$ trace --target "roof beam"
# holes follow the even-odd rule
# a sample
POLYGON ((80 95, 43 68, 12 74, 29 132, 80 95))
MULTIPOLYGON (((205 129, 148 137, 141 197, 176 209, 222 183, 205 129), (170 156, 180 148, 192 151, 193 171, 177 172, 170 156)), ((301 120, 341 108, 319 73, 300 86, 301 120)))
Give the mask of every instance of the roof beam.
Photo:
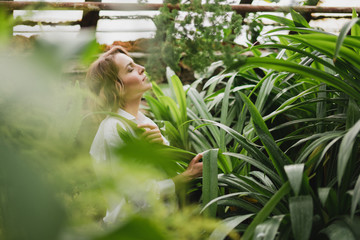
MULTIPOLYGON (((126 3, 113 3, 91 2, 52 2, 22 1, 11 2, 7 1, 0 1, 0 7, 6 8, 8 10, 27 10, 31 5, 31 9, 36 10, 56 10, 60 9, 65 10, 76 10, 95 11, 106 10, 129 11, 144 10, 142 11, 151 10, 157 10, 164 5, 162 4, 154 4, 146 3, 148 4, 126 3)), ((232 9, 237 13, 258 12, 290 12, 290 8, 302 13, 351 13, 353 8, 360 13, 360 7, 333 7, 311 6, 268 6, 245 4, 238 5, 231 5, 232 9)), ((179 5, 167 5, 171 9, 180 9, 179 5)))

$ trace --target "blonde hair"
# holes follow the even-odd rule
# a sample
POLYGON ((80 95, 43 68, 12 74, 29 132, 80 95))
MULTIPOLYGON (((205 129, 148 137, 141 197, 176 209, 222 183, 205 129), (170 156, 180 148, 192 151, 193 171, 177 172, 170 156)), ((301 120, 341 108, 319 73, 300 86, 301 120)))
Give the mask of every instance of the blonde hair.
POLYGON ((119 46, 115 46, 108 51, 103 54, 94 62, 90 66, 87 72, 86 79, 90 91, 96 95, 99 99, 93 105, 94 110, 105 110, 115 111, 119 108, 123 108, 125 103, 122 96, 124 87, 123 81, 119 78, 119 68, 115 62, 114 58, 117 54, 122 53, 128 56, 128 53, 123 47, 119 46))

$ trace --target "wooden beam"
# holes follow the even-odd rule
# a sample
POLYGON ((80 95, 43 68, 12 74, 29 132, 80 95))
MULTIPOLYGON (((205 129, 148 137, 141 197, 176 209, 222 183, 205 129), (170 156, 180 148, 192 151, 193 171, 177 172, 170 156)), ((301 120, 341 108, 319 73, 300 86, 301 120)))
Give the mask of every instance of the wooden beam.
MULTIPOLYGON (((23 10, 32 6, 32 9, 53 10, 63 9, 64 10, 82 10, 89 11, 112 10, 132 11, 141 10, 157 10, 164 5, 162 4, 152 4, 122 3, 113 3, 91 2, 56 2, 18 1, 16 2, 0 1, 0 7, 6 8, 8 10, 23 10)), ((292 7, 288 6, 266 6, 246 4, 241 4, 239 5, 231 5, 232 9, 237 13, 256 12, 289 12, 291 8, 298 12, 307 13, 351 13, 353 8, 358 12, 360 12, 360 7, 332 7, 310 6, 296 6, 292 7)), ((178 5, 167 5, 171 9, 180 9, 178 5)))
MULTIPOLYGON (((80 25, 81 29, 90 28, 96 29, 98 20, 99 20, 99 11, 97 10, 89 10, 91 11, 85 10, 87 11, 83 11, 83 16, 80 25)), ((92 0, 95 2, 101 2, 101 0, 92 0)), ((93 2, 90 0, 85 0, 85 2, 93 2)))

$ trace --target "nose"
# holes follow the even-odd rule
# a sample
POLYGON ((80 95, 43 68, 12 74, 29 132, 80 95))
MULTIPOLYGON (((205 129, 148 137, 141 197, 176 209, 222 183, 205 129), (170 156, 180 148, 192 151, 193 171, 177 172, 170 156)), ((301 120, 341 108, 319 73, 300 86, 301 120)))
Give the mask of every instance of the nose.
POLYGON ((138 69, 140 70, 138 70, 140 75, 144 73, 145 72, 145 68, 141 65, 138 65, 138 69))

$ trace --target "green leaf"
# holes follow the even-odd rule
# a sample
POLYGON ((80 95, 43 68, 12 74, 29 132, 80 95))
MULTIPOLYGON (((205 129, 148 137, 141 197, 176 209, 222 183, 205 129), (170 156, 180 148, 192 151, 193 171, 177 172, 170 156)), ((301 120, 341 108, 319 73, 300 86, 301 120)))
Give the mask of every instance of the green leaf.
POLYGON ((115 228, 113 228, 109 231, 105 233, 101 236, 93 238, 93 240, 113 240, 117 239, 126 240, 140 239, 155 240, 164 240, 169 239, 165 236, 163 227, 159 224, 146 218, 138 217, 132 217, 121 225, 115 228), (141 231, 138 230, 141 229, 141 231))
POLYGON ((360 109, 358 105, 354 100, 355 99, 350 98, 349 101, 347 110, 346 115, 346 128, 348 129, 352 127, 360 118, 360 109))
POLYGON ((258 225, 255 230, 253 240, 274 240, 276 235, 281 222, 284 217, 284 215, 278 215, 280 216, 275 216, 268 220, 258 225))
POLYGON ((267 166, 270 164, 263 164, 262 162, 245 155, 236 153, 228 152, 222 154, 227 155, 228 155, 242 160, 252 165, 262 171, 273 181, 277 183, 281 183, 281 181, 279 177, 276 173, 272 168, 272 166, 267 166))
POLYGON ((162 105, 167 107, 168 111, 169 110, 171 111, 167 113, 170 117, 171 115, 171 121, 177 125, 178 126, 180 126, 182 123, 181 118, 181 114, 179 109, 176 103, 171 97, 166 96, 163 96, 159 97, 159 100, 162 105))
MULTIPOLYGON (((245 183, 244 186, 245 188, 245 184, 247 184, 246 188, 250 190, 248 191, 255 192, 261 194, 265 196, 271 197, 274 192, 272 188, 271 190, 269 187, 263 185, 253 178, 254 177, 242 176, 241 175, 237 177, 245 183)), ((242 182, 241 184, 243 184, 242 182)))
MULTIPOLYGON (((194 104, 194 107, 198 112, 201 118, 209 120, 213 120, 213 117, 210 112, 209 112, 203 99, 200 95, 195 89, 191 88, 188 91, 188 96, 193 104, 194 104)), ((213 126, 209 126, 209 129, 215 141, 218 145, 219 147, 220 137, 220 133, 218 129, 217 128, 213 126)))
POLYGON ((203 121, 207 122, 212 125, 220 127, 221 129, 225 131, 233 137, 237 141, 238 141, 245 150, 254 157, 257 161, 261 161, 264 165, 272 167, 271 166, 271 164, 269 164, 268 158, 258 149, 256 145, 251 142, 239 133, 223 124, 213 121, 203 119, 203 121))
POLYGON ((330 217, 339 215, 339 200, 340 200, 336 191, 333 189, 329 187, 324 187, 326 188, 318 188, 318 197, 322 206, 327 210, 326 215, 330 216, 330 217))
POLYGON ((323 34, 332 35, 331 33, 316 29, 305 28, 299 27, 278 27, 280 28, 276 28, 269 30, 266 34, 270 35, 268 34, 281 31, 292 31, 300 33, 319 33, 323 34))
POLYGON ((296 159, 296 163, 306 162, 306 165, 309 166, 313 163, 312 158, 308 158, 308 156, 312 154, 317 148, 320 149, 324 148, 324 144, 331 140, 332 140, 342 135, 344 133, 341 131, 331 131, 319 134, 314 134, 306 138, 304 138, 299 141, 295 144, 290 147, 294 147, 297 146, 307 141, 314 139, 316 139, 317 140, 311 142, 313 143, 309 145, 299 153, 298 159, 296 159))
MULTIPOLYGON (((203 154, 203 177, 202 194, 203 206, 207 205, 211 200, 215 199, 218 195, 218 168, 217 164, 218 154, 218 149, 213 149, 209 150, 203 154)), ((206 209, 205 208, 204 215, 206 216, 215 217, 216 215, 217 208, 217 204, 215 203, 211 205, 206 209)))
POLYGON ((222 221, 220 226, 215 229, 211 235, 210 234, 209 240, 221 240, 225 239, 228 234, 238 225, 250 217, 254 215, 255 214, 246 214, 248 215, 243 215, 230 217, 225 219, 222 221))
POLYGON ((290 191, 291 190, 289 182, 285 182, 282 186, 273 196, 260 211, 256 216, 249 226, 247 228, 243 236, 242 235, 242 240, 249 240, 252 236, 254 233, 255 228, 267 218, 273 210, 283 197, 285 197, 290 191))
POLYGON ((358 120, 354 126, 348 130, 341 142, 338 154, 338 170, 337 172, 338 184, 340 187, 342 180, 343 176, 345 172, 345 170, 351 155, 353 151, 353 147, 360 129, 360 120, 358 120))
POLYGON ((327 187, 325 188, 320 188, 318 189, 318 193, 319 199, 323 207, 324 206, 325 206, 326 203, 328 198, 329 198, 329 196, 331 188, 327 187))
MULTIPOLYGON (((325 101, 321 101, 316 104, 316 117, 319 119, 324 118, 326 115, 326 103, 325 101)), ((321 84, 319 87, 319 91, 317 94, 317 98, 321 99, 325 99, 326 97, 326 84, 321 84)), ((319 125, 318 127, 317 125, 317 132, 319 133, 324 131, 324 127, 323 125, 319 125)))
POLYGON ((194 127, 190 126, 191 131, 189 132, 190 138, 193 142, 193 145, 197 145, 201 148, 200 149, 195 151, 198 152, 202 152, 207 150, 211 148, 212 148, 210 142, 209 144, 208 140, 205 135, 201 133, 201 132, 197 130, 193 130, 192 128, 194 127))
POLYGON ((218 160, 219 166, 224 173, 227 174, 231 173, 232 165, 231 167, 231 162, 227 157, 227 155, 224 155, 220 149, 218 155, 218 160))
POLYGON ((351 209, 351 216, 353 219, 355 212, 355 211, 357 207, 360 202, 360 175, 359 175, 355 185, 352 198, 351 209))
MULTIPOLYGON (((351 36, 360 36, 360 26, 358 24, 354 24, 352 28, 351 29, 351 36)), ((356 10, 353 7, 352 14, 352 18, 354 19, 358 17, 357 14, 356 10)))
MULTIPOLYGON (((229 103, 230 94, 232 85, 234 80, 237 75, 237 73, 236 73, 234 74, 233 74, 227 83, 226 86, 223 99, 222 102, 221 112, 220 121, 222 124, 226 124, 227 123, 229 103)), ((225 133, 226 132, 222 131, 220 133, 220 142, 219 146, 222 151, 226 151, 225 147, 226 147, 225 137, 225 133)))
POLYGON ((294 97, 289 98, 280 105, 282 106, 279 106, 277 110, 280 110, 293 103, 299 99, 301 99, 305 95, 310 92, 311 92, 315 89, 319 87, 316 85, 314 86, 309 88, 301 92, 298 92, 297 95, 293 96, 294 97))
POLYGON ((173 86, 173 90, 175 93, 176 99, 179 106, 180 111, 181 115, 181 123, 185 122, 187 119, 187 113, 186 108, 187 110, 186 100, 186 96, 184 91, 183 86, 179 78, 175 75, 174 74, 171 78, 171 81, 173 86))
POLYGON ((311 196, 299 196, 295 197, 291 197, 289 202, 290 214, 292 229, 295 240, 305 240, 309 239, 311 233, 313 213, 313 202, 311 196))
POLYGON ((286 18, 278 16, 272 15, 267 15, 266 14, 258 16, 258 18, 266 18, 274 21, 285 25, 291 27, 295 27, 295 26, 294 22, 286 18))
POLYGON ((254 105, 247 96, 242 93, 239 93, 242 99, 248 108, 252 118, 255 130, 265 147, 275 168, 282 179, 285 181, 286 177, 285 173, 283 168, 285 163, 291 163, 290 159, 284 154, 276 144, 265 123, 263 119, 258 111, 254 105))
MULTIPOLYGON (((356 86, 357 82, 352 79, 352 78, 348 76, 348 73, 339 68, 335 67, 334 65, 323 59, 314 54, 310 53, 299 48, 288 45, 280 44, 268 44, 264 45, 260 45, 252 48, 278 48, 287 49, 294 52, 300 53, 300 54, 311 58, 315 61, 325 66, 333 71, 338 73, 343 77, 356 86)), ((337 37, 333 36, 330 36, 331 41, 335 42, 336 38, 337 37)))
MULTIPOLYGON (((226 205, 237 206, 236 201, 240 199, 242 198, 240 197, 247 196, 252 194, 254 194, 250 192, 246 192, 242 191, 243 192, 237 192, 223 195, 213 199, 204 206, 203 206, 201 211, 199 212, 201 213, 208 207, 216 202, 218 202, 222 201, 223 205, 226 205), (235 205, 233 204, 234 202, 235 204, 235 205), (228 203, 230 204, 227 204, 228 203)), ((222 183, 224 182, 220 181, 218 182, 222 183)), ((256 212, 258 212, 258 210, 253 211, 256 212)), ((221 180, 221 178, 218 179, 221 180)), ((244 206, 239 206, 242 207, 244 206)), ((223 174, 222 176, 224 176, 223 174)), ((248 208, 247 210, 249 210, 248 208)))
POLYGON ((351 230, 344 222, 340 221, 336 221, 330 225, 320 232, 328 236, 329 240, 337 240, 341 239, 352 240, 357 240, 351 230))
POLYGON ((161 104, 158 100, 149 95, 146 95, 145 97, 146 101, 148 104, 151 110, 151 111, 154 115, 156 119, 163 119, 170 120, 170 118, 165 106, 161 104))
POLYGON ((291 186, 295 194, 297 197, 300 191, 300 190, 303 177, 304 168, 304 164, 293 164, 291 165, 286 165, 284 168, 291 186))
POLYGON ((152 84, 152 90, 157 98, 159 98, 161 96, 165 96, 163 92, 160 87, 156 84, 157 83, 153 81, 152 84))
POLYGON ((359 18, 355 18, 345 24, 344 25, 341 29, 336 43, 336 47, 334 53, 333 61, 335 62, 337 57, 339 56, 340 50, 341 47, 343 43, 345 38, 346 38, 347 34, 353 26, 359 22, 360 22, 360 20, 359 18))
POLYGON ((306 20, 303 16, 292 9, 290 11, 294 24, 296 27, 300 27, 311 28, 307 21, 306 20))
MULTIPOLYGON (((335 59, 334 55, 334 51, 336 51, 336 47, 338 47, 337 54, 345 60, 349 62, 355 66, 355 67, 359 68, 360 64, 358 57, 358 55, 350 45, 345 43, 345 39, 341 45, 337 46, 335 42, 331 41, 332 36, 325 35, 321 35, 320 38, 315 36, 320 36, 314 34, 309 36, 308 35, 294 36, 286 36, 287 38, 291 38, 296 39, 305 44, 325 54, 330 58, 334 58, 335 59)), ((353 41, 347 41, 347 43, 351 42, 352 46, 354 44, 352 42, 356 42, 355 48, 358 49, 359 47, 359 41, 352 38, 353 41)))
POLYGON ((168 121, 164 121, 165 129, 165 135, 168 139, 171 145, 174 146, 178 146, 178 147, 182 146, 182 142, 180 140, 179 130, 175 127, 174 127, 172 123, 168 121))
POLYGON ((265 68, 269 68, 274 69, 280 71, 284 71, 297 73, 302 75, 328 84, 344 92, 354 98, 360 101, 360 95, 358 91, 357 91, 351 86, 346 83, 340 79, 332 75, 322 71, 313 68, 300 65, 290 62, 282 60, 277 59, 263 58, 257 58, 253 57, 247 59, 243 67, 251 66, 256 67, 261 66, 265 68))

